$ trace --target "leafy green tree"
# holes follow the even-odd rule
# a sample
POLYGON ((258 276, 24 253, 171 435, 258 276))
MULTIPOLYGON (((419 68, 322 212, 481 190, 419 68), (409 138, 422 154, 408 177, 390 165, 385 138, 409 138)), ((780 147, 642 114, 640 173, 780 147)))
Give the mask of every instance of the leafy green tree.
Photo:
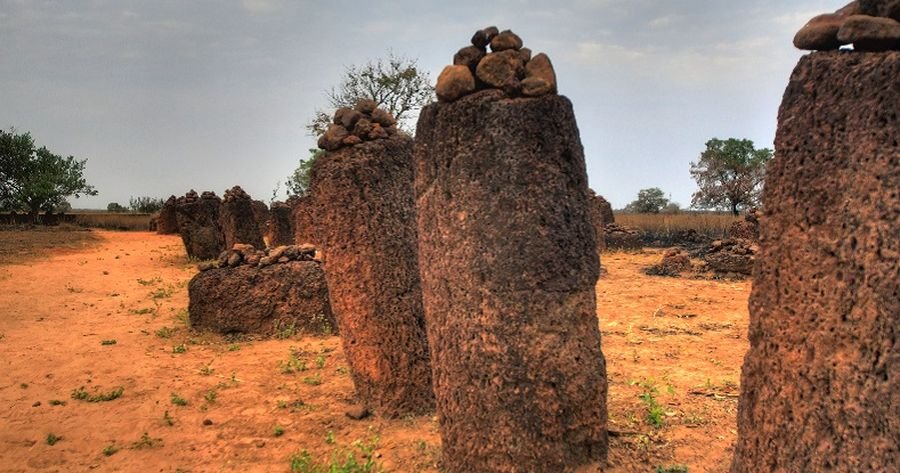
POLYGON ((317 158, 325 153, 325 150, 315 149, 309 149, 310 156, 306 159, 301 159, 298 166, 291 175, 287 177, 285 184, 288 195, 302 197, 308 195, 310 188, 310 172, 314 163, 317 158))
MULTIPOLYGON (((399 127, 412 135, 413 127, 408 122, 413 113, 432 100, 434 92, 428 73, 419 69, 416 60, 396 56, 391 53, 386 59, 380 58, 361 66, 351 66, 347 68, 344 78, 338 87, 334 87, 325 94, 330 111, 343 107, 353 107, 360 99, 372 99, 382 108, 388 111, 397 119, 399 127)), ((306 126, 313 136, 322 136, 332 121, 332 115, 322 110, 316 110, 314 119, 306 126)))
POLYGON ((124 213, 128 211, 129 210, 125 207, 116 202, 112 202, 107 205, 107 212, 116 213, 124 213))
POLYGON ((5 210, 26 211, 35 217, 40 211, 51 212, 63 203, 69 195, 77 198, 81 195, 98 195, 96 189, 88 184, 84 176, 86 160, 78 160, 71 156, 64 158, 51 152, 45 147, 36 148, 30 133, 17 134, 13 128, 8 131, 0 130, 0 208, 5 210))
POLYGON ((730 138, 726 140, 714 138, 706 142, 706 148, 701 154, 698 162, 691 162, 690 175, 697 182, 699 189, 692 197, 692 206, 699 208, 726 209, 731 211, 733 215, 738 215, 741 209, 759 206, 767 164, 773 156, 772 150, 767 148, 756 149, 752 140, 730 138))
POLYGON ((159 211, 164 206, 164 199, 144 196, 135 198, 131 197, 129 200, 129 207, 132 212, 141 213, 151 213, 159 211))
POLYGON ((630 212, 641 213, 659 213, 662 209, 666 207, 669 202, 664 193, 661 189, 655 187, 640 190, 637 199, 626 206, 625 210, 630 212))

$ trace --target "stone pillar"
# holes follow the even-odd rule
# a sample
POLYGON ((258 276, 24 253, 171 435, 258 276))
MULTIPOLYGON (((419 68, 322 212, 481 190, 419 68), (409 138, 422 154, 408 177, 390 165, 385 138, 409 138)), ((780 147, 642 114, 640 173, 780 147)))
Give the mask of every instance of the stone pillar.
POLYGON ((360 402, 380 415, 387 417, 426 413, 434 408, 434 402, 417 260, 413 182, 412 139, 397 133, 390 138, 364 142, 327 153, 316 159, 311 175, 312 193, 315 204, 315 237, 322 252, 332 307, 341 335, 345 352, 360 402))
POLYGON ((225 192, 220 213, 222 230, 224 234, 225 249, 231 249, 237 243, 252 245, 256 248, 265 248, 259 228, 253 202, 250 196, 239 186, 235 186, 225 192))
POLYGON ((259 235, 262 237, 268 234, 268 224, 270 217, 270 212, 268 207, 263 201, 257 200, 252 200, 252 205, 254 218, 258 227, 259 235))
POLYGON ((178 199, 176 205, 176 216, 179 230, 189 258, 204 260, 215 259, 225 249, 223 236, 219 219, 219 210, 222 200, 212 192, 203 192, 199 198, 195 191, 191 190, 185 196, 178 199))
POLYGON ((744 359, 738 417, 738 439, 731 471, 735 473, 766 471, 900 471, 900 237, 900 119, 900 52, 871 53, 836 51, 812 53, 802 58, 792 74, 779 111, 774 160, 769 164, 766 178, 755 279, 750 300, 749 351, 744 359))
POLYGON ((272 203, 270 211, 268 212, 269 218, 267 226, 267 237, 270 248, 285 245, 290 245, 294 243, 294 226, 291 205, 278 201, 272 203))
POLYGON ((292 213, 294 237, 295 244, 310 244, 317 245, 315 235, 315 211, 312 196, 294 197, 288 201, 292 209, 292 213))
POLYGON ((450 103, 435 103, 423 108, 418 122, 415 153, 419 249, 423 293, 442 441, 443 466, 446 472, 562 471, 605 459, 608 447, 605 362, 601 349, 595 295, 599 268, 594 228, 591 223, 584 155, 571 103, 567 98, 553 94, 535 98, 509 98, 500 90, 484 90, 450 103))
POLYGON ((178 226, 176 212, 176 197, 173 195, 169 197, 160 210, 157 219, 157 223, 156 232, 159 234, 171 234, 178 233, 178 226))

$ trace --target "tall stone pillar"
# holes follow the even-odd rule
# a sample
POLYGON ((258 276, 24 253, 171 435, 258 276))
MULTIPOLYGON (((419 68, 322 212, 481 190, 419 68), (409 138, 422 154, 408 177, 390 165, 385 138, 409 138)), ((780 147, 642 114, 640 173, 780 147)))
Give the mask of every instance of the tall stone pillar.
POLYGON ((750 300, 749 351, 744 359, 738 417, 738 439, 731 471, 735 473, 766 471, 804 472, 823 471, 900 471, 900 231, 900 52, 815 52, 802 58, 791 76, 779 111, 774 160, 769 165, 766 179, 755 280, 750 300))

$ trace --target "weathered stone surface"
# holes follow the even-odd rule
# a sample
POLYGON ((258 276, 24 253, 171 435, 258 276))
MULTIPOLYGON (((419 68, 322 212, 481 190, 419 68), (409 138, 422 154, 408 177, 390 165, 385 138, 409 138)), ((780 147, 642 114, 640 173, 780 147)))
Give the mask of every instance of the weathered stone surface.
POLYGON ((606 250, 605 225, 609 223, 613 223, 614 219, 611 206, 606 199, 589 189, 589 205, 591 213, 591 220, 595 231, 598 251, 602 253, 606 250))
POLYGON ((467 66, 461 65, 454 65, 452 66, 446 66, 439 76, 436 84, 435 91, 439 100, 451 102, 474 91, 476 86, 472 73, 467 66))
POLYGON ((235 186, 225 192, 220 211, 220 226, 223 233, 225 249, 230 249, 237 243, 250 244, 257 248, 265 248, 251 197, 239 186, 235 186))
POLYGON ((305 196, 296 198, 291 200, 293 222, 294 226, 294 243, 299 245, 306 244, 318 245, 315 230, 316 212, 315 207, 315 203, 310 196, 305 196))
POLYGON ((900 21, 900 0, 859 0, 859 13, 866 15, 880 17, 885 17, 900 21))
POLYGON ((525 78, 522 82, 522 94, 528 96, 538 96, 556 92, 556 76, 549 58, 546 54, 540 53, 532 58, 525 66, 525 78))
POLYGON ((204 192, 200 198, 195 191, 191 190, 187 194, 176 201, 176 216, 179 232, 182 238, 188 256, 195 259, 206 260, 216 258, 224 249, 224 237, 220 225, 219 212, 221 201, 213 192, 204 192))
POLYGON ((641 250, 643 247, 643 242, 640 230, 636 228, 623 226, 613 223, 605 225, 605 231, 606 247, 610 250, 621 250, 630 251, 641 250))
POLYGON ((845 15, 837 13, 827 13, 816 16, 812 19, 797 32, 792 42, 796 48, 806 50, 831 50, 838 49, 843 43, 838 38, 838 32, 845 20, 845 15))
POLYGON ((269 209, 265 202, 258 200, 252 200, 253 214, 258 227, 259 234, 263 236, 268 233, 269 209))
POLYGON ((520 54, 514 50, 506 50, 499 52, 490 54, 486 56, 481 60, 476 69, 476 74, 479 80, 492 87, 508 90, 517 90, 519 87, 519 81, 524 73, 524 64, 520 54))
POLYGON ((743 219, 735 222, 730 225, 727 231, 727 235, 731 238, 735 238, 756 241, 759 237, 759 210, 753 209, 746 213, 743 219))
POLYGON ((156 226, 156 232, 159 234, 173 234, 178 233, 178 227, 176 211, 176 197, 172 194, 166 201, 161 208, 157 217, 156 226))
POLYGON ((790 79, 780 108, 773 161, 768 165, 760 233, 760 255, 750 300, 749 350, 743 364, 738 419, 738 437, 731 472, 786 471, 883 472, 900 470, 900 343, 900 211, 900 122, 896 111, 900 98, 900 52, 874 53, 844 52, 819 52, 801 58, 790 79))
POLYGON ((392 126, 396 124, 396 120, 392 114, 386 110, 380 108, 376 108, 371 114, 371 121, 375 122, 385 128, 392 126))
POLYGON ((281 330, 292 329, 309 334, 333 333, 335 325, 329 303, 327 285, 320 263, 313 261, 293 261, 283 264, 277 264, 259 268, 243 264, 234 268, 209 269, 194 276, 188 286, 190 299, 189 310, 191 328, 199 330, 208 330, 224 334, 238 333, 270 336, 281 330))
POLYGON ((357 102, 354 108, 355 110, 365 114, 371 114, 377 109, 377 104, 374 100, 370 99, 362 99, 357 102))
POLYGON ((315 217, 316 237, 322 250, 332 305, 342 336, 344 349, 360 402, 385 417, 425 413, 434 407, 427 339, 425 332, 418 264, 413 185, 412 139, 404 135, 397 135, 389 139, 369 142, 324 155, 316 160, 311 173, 312 193, 317 211, 315 217))
POLYGON ((847 18, 837 34, 839 40, 845 43, 852 43, 856 51, 879 51, 900 50, 900 22, 892 19, 862 15, 854 15, 847 18))
POLYGON ((565 471, 571 467, 605 459, 607 448, 606 378, 595 306, 595 286, 599 270, 594 231, 590 222, 584 157, 570 101, 560 96, 510 100, 501 90, 484 90, 450 103, 431 104, 421 111, 416 136, 416 188, 422 281, 442 440, 443 470, 449 472, 565 471))
POLYGON ((280 201, 275 201, 272 204, 269 214, 269 221, 267 227, 267 234, 268 246, 273 247, 284 245, 289 245, 294 243, 294 219, 291 205, 280 201))
POLYGON ((508 50, 518 50, 522 48, 523 42, 521 38, 510 30, 506 30, 499 33, 491 39, 490 44, 492 52, 498 52, 508 50))
POLYGON ((474 46, 469 46, 461 49, 454 55, 453 62, 454 65, 459 65, 466 66, 473 75, 478 64, 486 54, 484 50, 474 46))

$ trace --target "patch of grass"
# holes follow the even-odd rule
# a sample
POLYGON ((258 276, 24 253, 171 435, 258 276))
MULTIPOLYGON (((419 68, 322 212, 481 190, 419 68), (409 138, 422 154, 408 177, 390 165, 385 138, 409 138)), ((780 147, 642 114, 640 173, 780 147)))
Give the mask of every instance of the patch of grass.
POLYGON ((163 417, 163 421, 166 425, 170 426, 174 426, 175 424, 174 418, 171 417, 168 410, 165 410, 164 413, 163 417))
POLYGON ((210 365, 206 365, 199 370, 199 374, 202 376, 208 376, 212 374, 213 374, 214 370, 210 365))
POLYGON ((325 439, 325 443, 331 445, 335 444, 335 436, 334 432, 329 430, 326 434, 325 439))
POLYGON ((175 316, 177 320, 181 322, 185 325, 189 327, 190 325, 190 320, 189 313, 187 309, 181 309, 175 316))
POLYGON ((116 345, 117 343, 118 342, 114 339, 107 339, 101 341, 101 345, 105 346, 112 345, 116 345))
POLYGON ((286 374, 291 374, 303 371, 307 369, 305 360, 302 360, 299 353, 293 349, 292 350, 287 361, 279 361, 279 365, 281 373, 286 374))
POLYGON ((167 339, 173 336, 176 331, 177 333, 178 328, 172 328, 165 326, 155 331, 155 335, 160 338, 167 339))
POLYGON ((173 345, 172 352, 176 354, 181 354, 186 353, 188 349, 186 345, 182 343, 174 346, 173 345))
POLYGON ((139 309, 131 309, 129 312, 136 315, 142 315, 153 314, 156 312, 156 308, 143 308, 139 309))
POLYGON ((276 425, 273 430, 273 434, 275 437, 279 437, 283 435, 284 433, 284 429, 281 425, 276 425))
POLYGON ((296 325, 294 322, 289 323, 289 324, 279 321, 276 325, 274 329, 274 335, 276 339, 284 340, 292 337, 298 333, 296 325))
POLYGON ((344 449, 332 452, 329 463, 318 462, 306 449, 292 456, 290 460, 291 473, 378 473, 383 472, 383 468, 374 459, 374 452, 378 441, 377 437, 368 443, 358 441, 353 443, 353 449, 344 449))
POLYGON ((157 284, 163 281, 158 276, 153 278, 145 280, 145 279, 138 278, 137 280, 138 284, 142 285, 143 286, 148 286, 157 284))
POLYGON ((51 446, 55 445, 55 444, 61 440, 63 438, 52 433, 48 433, 46 437, 46 443, 51 446))
POLYGON ((236 351, 240 350, 241 346, 240 345, 235 343, 236 344, 232 344, 228 345, 227 350, 230 351, 236 351))
POLYGON ((150 293, 150 297, 155 300, 167 298, 172 295, 172 289, 167 287, 163 288, 161 287, 156 289, 150 293))
POLYGON ((322 384, 322 380, 320 375, 321 374, 317 373, 315 375, 306 377, 303 378, 303 383, 309 385, 313 386, 317 386, 322 384))
POLYGON ((83 386, 73 391, 71 397, 76 400, 80 400, 94 403, 99 402, 105 402, 114 400, 122 396, 124 392, 124 387, 119 387, 111 391, 105 393, 101 392, 92 395, 85 390, 83 386))
POLYGON ((664 410, 658 403, 655 396, 657 392, 656 387, 651 387, 653 388, 646 389, 639 397, 644 403, 647 410, 647 414, 646 419, 648 423, 657 428, 663 427, 664 410))
POLYGON ((315 361, 316 367, 321 369, 325 366, 326 358, 324 355, 318 355, 315 361))
POLYGON ((188 405, 188 401, 180 396, 176 393, 172 391, 170 399, 171 403, 172 404, 178 406, 184 406, 188 405))
POLYGON ((657 466, 654 473, 688 473, 689 471, 687 466, 683 465, 673 465, 669 466, 657 466))
POLYGON ((204 394, 204 398, 207 402, 211 404, 216 402, 217 396, 217 391, 214 389, 210 389, 204 394))
POLYGON ((156 447, 162 443, 162 438, 154 438, 150 437, 148 433, 144 432, 139 440, 133 443, 130 448, 139 450, 144 449, 156 447))
POLYGON ((113 455, 119 451, 119 449, 113 444, 111 444, 107 446, 102 450, 103 455, 108 457, 113 455))
POLYGON ((49 401, 49 404, 52 406, 63 406, 67 404, 66 401, 59 400, 55 399, 53 399, 49 401))

